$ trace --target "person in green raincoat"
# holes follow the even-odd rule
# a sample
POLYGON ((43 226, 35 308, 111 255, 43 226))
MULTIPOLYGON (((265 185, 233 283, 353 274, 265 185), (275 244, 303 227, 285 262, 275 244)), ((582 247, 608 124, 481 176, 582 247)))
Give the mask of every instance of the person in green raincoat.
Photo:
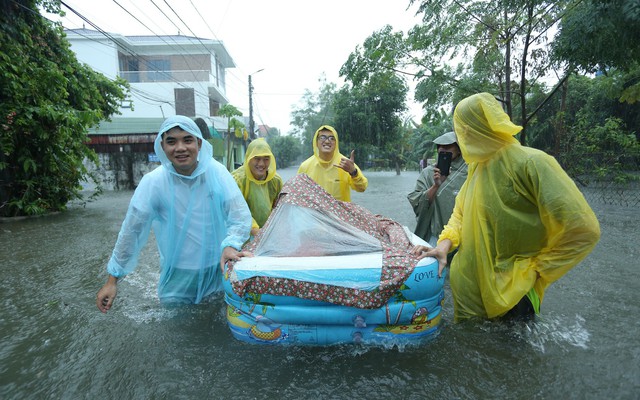
POLYGON ((454 321, 477 317, 481 318, 530 319, 538 313, 547 287, 565 274, 587 256, 598 242, 600 235, 599 223, 579 189, 554 158, 539 150, 523 146, 514 137, 522 128, 512 123, 498 101, 490 93, 480 93, 462 100, 456 107, 454 113, 454 128, 463 157, 468 164, 468 176, 457 197, 452 215, 440 236, 436 248, 431 250, 418 245, 412 250, 419 257, 432 256, 438 258, 440 273, 447 263, 447 253, 457 248, 458 252, 451 262, 450 281, 454 303, 454 321))
POLYGON ((416 227, 414 233, 435 247, 438 236, 449 219, 453 210, 456 196, 465 180, 467 175, 467 166, 461 154, 454 131, 448 132, 436 138, 433 142, 437 147, 437 152, 452 152, 452 160, 449 175, 441 175, 441 170, 434 165, 430 165, 423 169, 418 178, 414 191, 408 194, 407 198, 411 205, 416 216, 416 227))
POLYGON ((282 179, 276 171, 276 161, 269 145, 262 137, 251 142, 247 148, 243 165, 234 171, 232 174, 249 207, 252 217, 252 223, 251 234, 254 236, 267 220, 271 212, 273 206, 282 188, 283 184, 282 179))

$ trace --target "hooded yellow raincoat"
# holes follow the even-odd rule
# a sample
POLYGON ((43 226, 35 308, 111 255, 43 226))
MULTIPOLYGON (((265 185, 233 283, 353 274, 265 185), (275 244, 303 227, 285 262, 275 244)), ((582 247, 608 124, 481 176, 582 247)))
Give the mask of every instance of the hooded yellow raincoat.
POLYGON ((460 102, 454 111, 454 125, 463 157, 469 163, 468 176, 457 198, 452 216, 438 240, 449 239, 458 251, 451 264, 450 281, 454 299, 454 320, 472 317, 492 318, 502 316, 528 295, 535 307, 537 301, 541 302, 546 288, 587 256, 599 240, 600 231, 598 221, 580 191, 554 158, 539 150, 522 146, 514 137, 522 128, 513 124, 494 97, 486 92, 466 98, 460 102))
POLYGON ((356 165, 357 172, 355 178, 341 168, 334 166, 339 164, 342 158, 349 158, 341 154, 339 148, 339 140, 338 135, 335 129, 328 125, 322 125, 315 133, 313 140, 313 145, 314 155, 305 160, 299 167, 298 174, 306 174, 338 200, 349 202, 351 201, 351 189, 361 192, 365 191, 368 185, 368 180, 363 174, 360 168, 356 165), (317 143, 317 139, 320 131, 327 130, 332 132, 336 139, 336 143, 333 158, 332 160, 326 161, 320 158, 317 143))
POLYGON ((269 145, 264 139, 260 138, 251 142, 247 148, 244 160, 244 164, 233 172, 232 174, 249 207, 252 217, 252 228, 258 228, 262 227, 270 215, 274 202, 282 189, 283 183, 281 178, 276 171, 276 161, 269 145), (265 180, 259 180, 255 178, 251 172, 249 165, 249 161, 255 157, 270 157, 270 162, 268 172, 265 180))

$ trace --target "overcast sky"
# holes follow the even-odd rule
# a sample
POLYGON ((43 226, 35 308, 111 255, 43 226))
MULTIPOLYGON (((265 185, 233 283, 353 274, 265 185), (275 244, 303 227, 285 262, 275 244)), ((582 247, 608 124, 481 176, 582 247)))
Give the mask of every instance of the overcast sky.
MULTIPOLYGON (((306 89, 317 92, 320 78, 324 72, 329 83, 343 84, 337 73, 350 53, 370 35, 388 24, 405 32, 419 21, 415 15, 415 7, 408 9, 409 0, 325 0, 317 2, 306 0, 62 0, 104 31, 126 35, 181 34, 221 40, 236 63, 236 68, 227 70, 227 96, 232 104, 248 116, 248 75, 252 73, 254 113, 256 123, 279 128, 284 135, 289 131, 291 108, 299 102, 306 89)), ((61 20, 65 28, 81 28, 84 23, 63 5, 67 16, 61 20)), ((414 92, 410 91, 408 103, 415 119, 420 120, 420 106, 412 102, 414 92)), ((95 29, 85 23, 86 29, 95 29)))

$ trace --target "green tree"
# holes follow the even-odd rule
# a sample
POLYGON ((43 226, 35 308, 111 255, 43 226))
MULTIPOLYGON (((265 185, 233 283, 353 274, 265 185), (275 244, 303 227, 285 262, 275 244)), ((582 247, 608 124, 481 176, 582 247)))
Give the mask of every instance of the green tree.
POLYGON ((432 116, 431 121, 424 121, 412 129, 409 139, 409 148, 411 149, 409 153, 409 165, 415 165, 415 169, 419 167, 419 163, 421 159, 435 158, 436 154, 436 147, 433 143, 434 139, 447 132, 453 131, 452 116, 442 109, 437 116, 432 116))
MULTIPOLYGON (((411 0, 409 4, 418 4, 418 13, 423 15, 423 22, 409 31, 406 37, 389 26, 374 34, 365 41, 362 57, 351 57, 351 76, 367 75, 383 67, 404 74, 411 74, 417 79, 416 100, 423 102, 427 118, 436 117, 443 107, 449 106, 469 95, 482 91, 491 92, 502 101, 509 115, 525 128, 537 107, 529 107, 527 103, 531 85, 547 75, 555 65, 549 56, 547 43, 550 39, 550 33, 566 10, 583 0, 550 1, 536 0, 506 0, 497 2, 485 0, 411 0)), ((520 136, 521 143, 526 143, 525 129, 520 136)))
POLYGON ((244 124, 235 117, 242 116, 242 113, 234 106, 230 104, 226 104, 221 106, 218 112, 219 116, 227 118, 228 121, 227 126, 226 143, 227 147, 226 166, 227 170, 232 171, 232 154, 233 142, 235 141, 234 137, 242 137, 242 133, 238 134, 245 127, 244 124))
POLYGON ((322 125, 327 124, 332 125, 334 121, 333 101, 337 86, 333 83, 327 83, 326 78, 323 76, 319 78, 320 88, 316 94, 307 89, 301 100, 301 105, 294 107, 292 114, 292 122, 293 129, 292 133, 300 139, 303 149, 302 148, 303 155, 309 156, 313 153, 312 142, 315 131, 322 125))
POLYGON ((636 0, 585 0, 569 11, 563 19, 553 44, 553 52, 556 59, 567 62, 573 68, 587 72, 597 72, 607 76, 613 73, 612 80, 615 86, 621 86, 617 95, 620 100, 633 103, 640 99, 640 24, 640 3, 636 0))
POLYGON ((272 138, 280 136, 280 131, 278 128, 270 127, 267 132, 266 136, 266 140, 268 141, 272 138))
POLYGON ((277 168, 285 168, 290 166, 301 156, 301 144, 299 138, 289 135, 285 136, 273 136, 268 139, 269 144, 276 159, 277 164, 277 168))
MULTIPOLYGON (((336 115, 334 124, 340 135, 341 149, 344 154, 348 154, 348 149, 356 149, 358 159, 383 158, 390 159, 398 174, 406 161, 404 150, 407 144, 406 131, 403 127, 402 115, 406 110, 406 99, 408 88, 403 78, 388 70, 381 70, 370 74, 363 80, 356 79, 352 84, 343 86, 335 95, 333 105, 336 115)), ((347 80, 351 80, 351 76, 346 75, 347 80)))
POLYGON ((0 125, 0 216, 32 215, 64 210, 69 200, 82 198, 80 182, 93 178, 82 163, 85 158, 97 164, 97 155, 86 146, 88 129, 118 112, 120 103, 125 97, 127 86, 123 80, 112 81, 83 64, 79 63, 64 36, 60 23, 52 23, 40 15, 39 7, 51 13, 61 13, 59 2, 52 0, 19 0, 0 3, 0 125))
MULTIPOLYGON (((537 107, 530 110, 527 104, 532 85, 547 76, 554 66, 547 46, 551 33, 567 10, 583 0, 552 1, 544 0, 510 0, 495 2, 483 0, 449 0, 445 1, 427 0, 414 1, 420 4, 419 11, 424 15, 423 24, 412 31, 408 37, 413 48, 419 50, 422 57, 428 54, 427 70, 431 72, 426 80, 434 79, 450 84, 451 79, 461 75, 467 79, 477 80, 478 73, 488 77, 493 86, 491 92, 501 99, 508 114, 524 128, 520 135, 520 142, 526 144, 526 128, 537 107), (448 77, 450 69, 440 67, 440 59, 461 60, 454 76, 448 77), (515 106, 519 106, 519 111, 515 112, 515 106)), ((468 93, 457 93, 459 97, 453 98, 454 102, 470 94, 487 89, 486 80, 479 89, 468 93)))
POLYGON ((571 129, 562 144, 566 151, 561 152, 560 162, 570 175, 579 179, 594 177, 598 180, 611 181, 622 183, 639 178, 634 174, 630 174, 629 170, 637 171, 640 160, 640 143, 635 136, 626 130, 622 121, 616 118, 607 118, 602 124, 592 125, 585 113, 581 111, 576 122, 571 129))
MULTIPOLYGON (((629 172, 638 170, 640 165, 640 155, 637 134, 640 129, 640 104, 621 103, 616 95, 621 91, 611 87, 612 78, 601 75, 594 78, 582 76, 572 76, 567 88, 553 96, 539 111, 530 126, 532 145, 554 155, 572 177, 580 179, 584 183, 587 175, 606 181, 623 182, 633 178, 634 174, 629 172)), ((547 93, 537 93, 538 98, 546 97, 547 93)))
POLYGON ((628 70, 637 64, 640 58, 640 3, 636 0, 584 0, 571 9, 562 20, 561 24, 553 44, 554 54, 558 57, 588 72, 606 71, 611 68, 616 68, 628 70))

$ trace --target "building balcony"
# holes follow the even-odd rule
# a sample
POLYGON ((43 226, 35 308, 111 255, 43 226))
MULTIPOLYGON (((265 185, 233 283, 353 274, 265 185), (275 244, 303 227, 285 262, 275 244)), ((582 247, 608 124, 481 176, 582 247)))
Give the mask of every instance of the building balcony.
POLYGON ((130 83, 143 83, 166 82, 215 82, 214 77, 208 70, 181 70, 159 71, 148 70, 146 71, 120 71, 119 76, 130 83))

